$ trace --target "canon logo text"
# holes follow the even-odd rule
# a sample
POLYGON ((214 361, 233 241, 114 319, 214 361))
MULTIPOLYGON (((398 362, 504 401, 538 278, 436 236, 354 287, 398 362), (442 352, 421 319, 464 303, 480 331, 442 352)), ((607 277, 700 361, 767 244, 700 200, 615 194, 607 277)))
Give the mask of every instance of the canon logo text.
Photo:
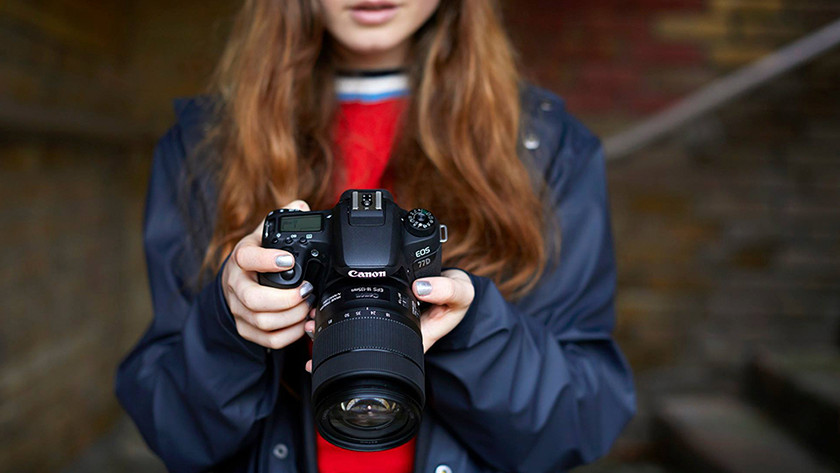
POLYGON ((348 277, 359 278, 378 278, 387 276, 386 271, 360 271, 352 270, 348 272, 348 277))

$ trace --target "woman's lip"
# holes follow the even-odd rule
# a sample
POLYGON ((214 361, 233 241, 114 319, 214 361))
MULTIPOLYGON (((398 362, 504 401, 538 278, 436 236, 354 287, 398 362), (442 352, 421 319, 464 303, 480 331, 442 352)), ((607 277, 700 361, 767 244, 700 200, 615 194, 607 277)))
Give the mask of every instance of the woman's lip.
POLYGON ((398 9, 398 5, 390 2, 383 2, 367 1, 356 4, 349 8, 351 17, 356 23, 367 26, 374 26, 386 23, 396 16, 398 9))
POLYGON ((370 9, 383 8, 394 7, 396 6, 395 2, 388 0, 364 0, 354 4, 349 7, 351 9, 370 9))

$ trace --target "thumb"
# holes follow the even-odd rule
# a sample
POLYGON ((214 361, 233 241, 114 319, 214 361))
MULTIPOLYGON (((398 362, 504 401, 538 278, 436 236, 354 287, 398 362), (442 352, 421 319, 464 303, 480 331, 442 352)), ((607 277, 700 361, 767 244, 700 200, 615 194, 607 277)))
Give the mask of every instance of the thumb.
POLYGON ((413 286, 414 292, 418 299, 427 302, 438 305, 456 306, 457 307, 470 305, 474 296, 474 289, 467 276, 465 281, 460 277, 443 277, 432 277, 416 280, 413 286))

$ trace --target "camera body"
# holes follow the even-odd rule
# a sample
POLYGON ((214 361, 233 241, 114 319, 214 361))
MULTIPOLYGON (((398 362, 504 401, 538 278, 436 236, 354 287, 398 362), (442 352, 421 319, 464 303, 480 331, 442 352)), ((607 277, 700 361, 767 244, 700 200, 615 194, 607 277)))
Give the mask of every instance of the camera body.
POLYGON ((272 211, 265 219, 261 246, 289 251, 295 258, 295 267, 283 272, 258 274, 262 285, 285 289, 297 287, 305 280, 313 283, 316 306, 315 333, 312 350, 312 397, 317 428, 325 439, 343 448, 361 451, 377 451, 395 447, 410 440, 417 432, 425 399, 424 357, 420 321, 421 307, 410 287, 417 278, 440 275, 441 268, 441 244, 446 241, 446 227, 439 224, 432 213, 424 209, 405 210, 397 206, 388 190, 349 190, 343 193, 337 205, 330 210, 305 212, 283 209, 272 211))
POLYGON ((259 282, 263 285, 285 289, 297 287, 305 280, 322 289, 331 278, 342 277, 357 279, 396 278, 411 284, 415 279, 440 275, 441 257, 442 229, 430 211, 423 209, 403 210, 395 204, 388 190, 348 190, 342 194, 338 204, 331 210, 305 212, 292 209, 280 209, 270 212, 263 223, 262 247, 281 249, 295 255, 295 267, 285 272, 259 274, 259 282))

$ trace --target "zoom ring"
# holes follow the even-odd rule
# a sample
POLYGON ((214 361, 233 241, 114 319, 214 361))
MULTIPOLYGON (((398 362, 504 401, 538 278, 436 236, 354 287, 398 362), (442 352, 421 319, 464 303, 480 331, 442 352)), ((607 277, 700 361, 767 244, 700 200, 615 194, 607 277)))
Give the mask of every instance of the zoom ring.
POLYGON ((411 328, 398 320, 364 314, 363 315, 341 320, 330 325, 318 334, 313 347, 313 368, 317 369, 321 364, 332 357, 349 351, 368 350, 389 351, 403 356, 417 364, 422 370, 423 354, 422 338, 411 328))

